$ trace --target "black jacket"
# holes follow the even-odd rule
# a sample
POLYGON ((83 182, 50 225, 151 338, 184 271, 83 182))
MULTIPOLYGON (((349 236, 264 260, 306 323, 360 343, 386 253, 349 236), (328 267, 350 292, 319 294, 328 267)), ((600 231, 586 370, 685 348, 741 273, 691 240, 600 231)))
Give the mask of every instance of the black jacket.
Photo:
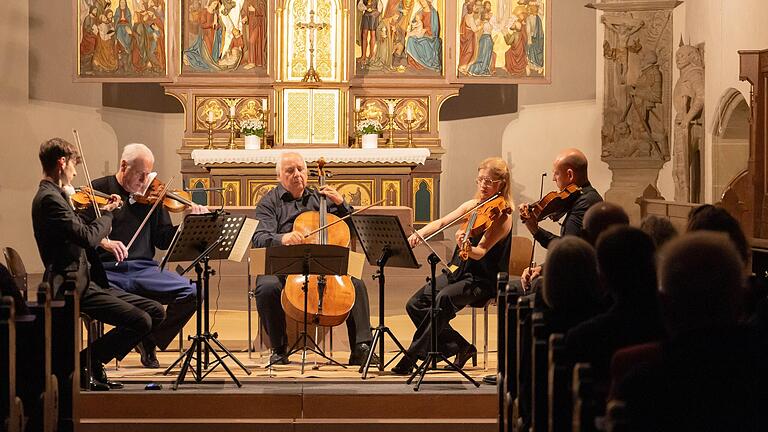
POLYGON ((584 238, 583 222, 584 216, 587 210, 593 205, 604 200, 601 196, 591 184, 588 182, 581 187, 582 191, 580 195, 573 204, 570 210, 566 215, 561 226, 560 237, 544 229, 540 228, 533 237, 537 241, 545 248, 548 248, 549 243, 553 240, 566 235, 575 235, 584 238))

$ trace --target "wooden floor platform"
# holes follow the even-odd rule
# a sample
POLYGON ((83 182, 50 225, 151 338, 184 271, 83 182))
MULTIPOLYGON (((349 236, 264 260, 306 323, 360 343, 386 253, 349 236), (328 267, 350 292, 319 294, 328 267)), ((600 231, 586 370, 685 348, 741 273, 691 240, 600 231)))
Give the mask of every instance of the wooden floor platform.
MULTIPOLYGON (((125 389, 106 392, 81 392, 81 431, 182 431, 186 432, 207 431, 455 431, 491 431, 496 429, 496 387, 483 384, 477 389, 457 373, 440 370, 430 371, 418 392, 404 382, 408 378, 373 369, 366 380, 362 380, 357 367, 342 367, 322 364, 314 370, 314 356, 310 356, 305 373, 301 374, 298 356, 294 356, 290 365, 274 367, 271 371, 265 368, 266 357, 248 358, 246 353, 234 353, 253 374, 247 375, 228 358, 227 363, 244 386, 238 388, 219 366, 199 384, 191 376, 175 391, 171 388, 179 369, 164 377, 162 369, 146 369, 141 367, 136 354, 129 355, 115 371, 113 362, 108 369, 109 376, 124 383, 125 389), (150 382, 162 383, 163 389, 154 391, 145 390, 145 385, 150 382)), ((486 375, 495 371, 495 363, 488 369, 467 367, 467 372, 479 381, 486 375)), ((161 364, 168 366, 179 353, 168 352, 159 354, 161 364)), ((334 358, 345 361, 349 352, 336 352, 334 358)))

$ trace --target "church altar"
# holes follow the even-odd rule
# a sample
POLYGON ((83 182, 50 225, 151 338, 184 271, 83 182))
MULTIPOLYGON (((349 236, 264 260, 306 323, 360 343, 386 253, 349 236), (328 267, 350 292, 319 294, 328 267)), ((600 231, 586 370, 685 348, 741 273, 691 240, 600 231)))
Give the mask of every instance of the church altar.
MULTIPOLYGON (((366 206, 384 198, 383 206, 407 206, 413 209, 414 225, 420 227, 440 215, 439 204, 440 161, 426 148, 380 148, 376 149, 308 148, 284 148, 259 150, 229 149, 195 149, 190 152, 188 162, 183 167, 184 184, 193 189, 192 198, 196 203, 214 206, 255 206, 266 193, 277 185, 275 166, 281 154, 286 151, 293 151, 302 154, 311 170, 322 156, 326 162, 326 170, 332 175, 326 182, 334 187, 354 206, 366 206), (219 189, 221 190, 196 190, 195 189, 219 189)), ((309 183, 317 183, 316 179, 310 177, 309 183)))

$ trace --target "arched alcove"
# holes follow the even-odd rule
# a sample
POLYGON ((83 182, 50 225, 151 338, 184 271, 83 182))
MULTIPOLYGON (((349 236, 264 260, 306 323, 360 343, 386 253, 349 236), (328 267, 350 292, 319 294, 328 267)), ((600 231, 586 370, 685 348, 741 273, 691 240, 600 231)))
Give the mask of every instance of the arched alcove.
POLYGON ((737 89, 729 88, 722 96, 716 112, 713 128, 712 151, 712 196, 714 201, 720 200, 724 190, 730 181, 747 168, 749 153, 749 123, 750 109, 744 97, 737 89))

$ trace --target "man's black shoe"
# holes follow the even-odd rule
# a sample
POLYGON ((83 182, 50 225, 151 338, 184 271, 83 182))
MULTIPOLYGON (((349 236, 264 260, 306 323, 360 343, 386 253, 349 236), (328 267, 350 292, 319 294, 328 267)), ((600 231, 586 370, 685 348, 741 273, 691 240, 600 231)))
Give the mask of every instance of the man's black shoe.
POLYGON ((135 348, 135 349, 140 355, 141 364, 146 368, 160 368, 159 362, 156 356, 156 347, 149 347, 145 346, 143 342, 139 342, 135 348))
POLYGON ((482 378, 483 383, 492 385, 496 385, 497 383, 497 375, 495 374, 491 374, 493 375, 487 375, 482 378))
MULTIPOLYGON (((365 363, 372 348, 368 343, 360 343, 356 344, 350 355, 348 365, 361 365, 365 363)), ((374 353, 372 356, 370 365, 378 365, 380 360, 378 356, 374 353)))
POLYGON ((275 348, 270 356, 269 364, 274 365, 286 365, 290 364, 289 358, 285 355, 287 351, 285 346, 280 346, 282 347, 275 348))
POLYGON ((412 374, 416 363, 407 356, 405 354, 398 363, 391 370, 393 374, 398 375, 408 375, 412 374))
POLYGON ((86 367, 81 369, 80 387, 82 390, 99 391, 107 391, 111 389, 107 384, 100 382, 88 377, 87 371, 86 367))
POLYGON ((99 362, 95 362, 93 366, 93 372, 92 376, 93 380, 103 384, 107 385, 109 389, 121 389, 125 386, 121 382, 109 380, 103 365, 99 362))
MULTIPOLYGON (((475 346, 471 344, 469 344, 462 349, 457 353, 455 358, 454 363, 459 369, 463 369, 464 365, 471 359, 477 354, 477 350, 475 346)), ((450 366, 445 365, 443 369, 451 369, 450 366)))

